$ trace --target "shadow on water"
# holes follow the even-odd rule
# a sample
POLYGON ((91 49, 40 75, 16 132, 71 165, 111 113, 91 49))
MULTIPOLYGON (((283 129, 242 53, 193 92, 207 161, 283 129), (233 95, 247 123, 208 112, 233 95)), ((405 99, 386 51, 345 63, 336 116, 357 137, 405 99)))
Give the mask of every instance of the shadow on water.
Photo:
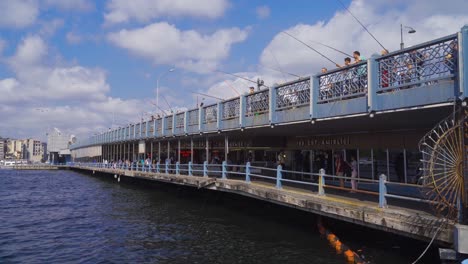
MULTIPOLYGON (((125 178, 121 184, 122 188, 137 188, 152 193, 156 190, 178 199, 182 203, 190 203, 195 206, 199 206, 200 217, 227 217, 248 232, 257 233, 261 230, 267 232, 279 232, 278 227, 316 238, 319 237, 320 248, 327 247, 326 252, 331 255, 337 254, 328 244, 325 238, 321 237, 317 229, 317 221, 320 216, 304 211, 235 194, 215 191, 206 189, 199 190, 195 188, 185 187, 170 184, 130 178, 125 178)), ((371 263, 412 263, 425 249, 428 243, 397 235, 326 217, 321 217, 326 228, 338 236, 342 242, 355 251, 367 261, 371 263)), ((433 245, 418 263, 440 263, 437 248, 433 245)), ((290 237, 283 233, 284 238, 290 237)), ((311 243, 310 247, 317 246, 311 243)))
MULTIPOLYGON (((346 262, 342 255, 338 255, 319 234, 317 228, 317 216, 303 211, 232 194, 122 177, 120 183, 111 175, 78 173, 70 171, 6 173, 0 171, 0 208, 2 219, 0 230, 0 263, 206 263, 331 263, 342 264, 346 262)), ((343 243, 354 249, 363 249, 363 254, 374 263, 409 263, 418 256, 426 244, 419 242, 326 218, 323 222, 329 230, 335 233, 343 243)), ((421 263, 437 263, 433 249, 421 263)))

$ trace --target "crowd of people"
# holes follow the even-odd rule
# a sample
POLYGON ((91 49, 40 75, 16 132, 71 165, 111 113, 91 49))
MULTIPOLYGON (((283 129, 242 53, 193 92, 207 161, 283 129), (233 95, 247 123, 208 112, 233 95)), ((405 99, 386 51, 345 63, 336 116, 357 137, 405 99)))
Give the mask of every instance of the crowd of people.
MULTIPOLYGON (((458 44, 456 39, 447 44, 443 44, 434 49, 428 48, 415 49, 389 57, 389 51, 385 49, 380 52, 381 58, 378 59, 380 76, 378 85, 384 92, 424 85, 436 83, 436 78, 440 75, 444 75, 449 74, 455 77, 458 70, 458 44)), ((334 75, 328 74, 328 69, 324 67, 321 70, 322 75, 320 79, 320 100, 334 99, 355 94, 367 93, 367 65, 352 67, 367 59, 363 58, 359 51, 353 51, 353 60, 349 57, 344 58, 344 62, 342 65, 337 63, 335 67, 343 69, 334 75)))

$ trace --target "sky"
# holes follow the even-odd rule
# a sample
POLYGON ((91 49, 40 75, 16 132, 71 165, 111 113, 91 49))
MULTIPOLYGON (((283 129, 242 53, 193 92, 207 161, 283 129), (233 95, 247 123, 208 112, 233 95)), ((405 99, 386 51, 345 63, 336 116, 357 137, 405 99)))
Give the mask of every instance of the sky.
POLYGON ((343 62, 342 54, 314 43, 318 41, 348 53, 358 49, 365 58, 381 51, 381 47, 354 19, 345 8, 349 9, 388 50, 398 50, 400 43, 400 24, 414 28, 417 32, 413 34, 403 33, 406 47, 458 32, 468 21, 468 1, 464 0, 340 0, 259 1, 255 0, 123 0, 0 0, 0 137, 46 139, 46 133, 55 127, 66 133, 82 138, 134 122, 171 109, 177 111, 195 108, 202 100, 206 105, 217 101, 213 97, 226 99, 245 93, 253 83, 218 71, 223 71, 253 80, 260 78, 269 86, 296 79, 293 75, 307 76, 317 73, 321 67, 334 68, 333 64, 282 32, 285 31, 306 42, 336 62, 343 62), (159 82, 159 97, 157 101, 157 86, 159 82))

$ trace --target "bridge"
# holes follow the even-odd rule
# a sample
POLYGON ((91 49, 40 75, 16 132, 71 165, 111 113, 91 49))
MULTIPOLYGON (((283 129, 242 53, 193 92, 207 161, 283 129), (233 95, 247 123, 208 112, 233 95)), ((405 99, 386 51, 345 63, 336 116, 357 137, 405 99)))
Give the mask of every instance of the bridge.
POLYGON ((212 104, 111 130, 74 143, 71 147, 74 163, 73 168, 113 175, 117 178, 134 177, 237 193, 313 212, 319 214, 423 240, 434 238, 441 245, 450 245, 462 253, 468 253, 468 245, 462 241, 468 221, 466 194, 466 146, 468 142, 465 132, 468 98, 468 26, 464 26, 458 33, 393 52, 383 56, 375 55, 363 62, 306 77, 212 104), (343 169, 344 163, 352 166, 352 178, 343 169))

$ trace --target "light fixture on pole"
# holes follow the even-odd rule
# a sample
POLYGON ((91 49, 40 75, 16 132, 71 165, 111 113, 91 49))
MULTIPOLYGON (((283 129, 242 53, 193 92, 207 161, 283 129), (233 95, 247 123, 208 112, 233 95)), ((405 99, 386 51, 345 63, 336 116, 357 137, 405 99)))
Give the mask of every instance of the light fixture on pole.
POLYGON ((169 69, 169 70, 162 73, 158 76, 157 81, 156 94, 157 92, 156 101, 156 105, 159 109, 159 82, 162 77, 168 73, 175 71, 175 68, 173 68, 169 69))
POLYGON ((403 49, 404 48, 403 35, 403 28, 408 29, 408 33, 411 34, 416 33, 416 30, 414 28, 407 26, 403 26, 401 23, 400 25, 401 41, 400 45, 400 49, 403 49))

